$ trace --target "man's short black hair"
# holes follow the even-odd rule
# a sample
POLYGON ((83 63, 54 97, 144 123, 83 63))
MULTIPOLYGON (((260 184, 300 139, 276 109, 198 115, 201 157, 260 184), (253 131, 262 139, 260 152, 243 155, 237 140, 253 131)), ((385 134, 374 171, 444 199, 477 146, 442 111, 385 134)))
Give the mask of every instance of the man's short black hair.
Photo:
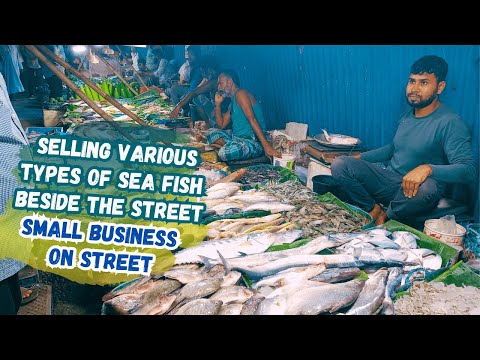
POLYGON ((223 74, 232 79, 232 80, 238 88, 240 86, 240 82, 239 77, 235 70, 231 69, 224 69, 226 70, 222 70, 219 75, 221 75, 223 74))
POLYGON ((442 58, 438 56, 434 55, 427 55, 419 59, 411 66, 410 73, 413 74, 424 74, 422 73, 434 74, 438 82, 445 81, 446 76, 448 72, 448 65, 446 61, 442 58))

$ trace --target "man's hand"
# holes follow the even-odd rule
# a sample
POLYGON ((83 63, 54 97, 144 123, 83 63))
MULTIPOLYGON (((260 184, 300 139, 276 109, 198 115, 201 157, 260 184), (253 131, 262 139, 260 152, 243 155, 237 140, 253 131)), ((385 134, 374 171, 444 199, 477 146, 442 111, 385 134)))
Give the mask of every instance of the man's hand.
POLYGON ((170 120, 171 118, 172 120, 177 118, 179 114, 181 107, 177 105, 172 111, 169 116, 170 120))
POLYGON ((282 157, 282 155, 279 151, 274 149, 270 144, 269 144, 264 147, 265 153, 270 159, 274 156, 280 158, 282 157))
POLYGON ((217 92, 215 94, 215 104, 218 105, 219 105, 223 102, 224 98, 222 95, 217 92))
POLYGON ((427 178, 427 177, 431 175, 432 171, 431 165, 424 164, 419 166, 412 170, 403 177, 402 185, 403 191, 406 197, 410 198, 416 196, 417 193, 420 186, 427 178))

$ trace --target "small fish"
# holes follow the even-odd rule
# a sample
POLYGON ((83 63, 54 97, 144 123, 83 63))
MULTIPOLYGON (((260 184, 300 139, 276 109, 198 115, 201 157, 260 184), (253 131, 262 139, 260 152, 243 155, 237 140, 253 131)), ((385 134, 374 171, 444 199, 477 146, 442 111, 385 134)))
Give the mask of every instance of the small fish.
POLYGON ((208 279, 186 284, 180 291, 175 301, 172 305, 172 308, 183 305, 186 302, 196 299, 202 298, 210 295, 214 293, 219 289, 221 284, 223 280, 219 278, 208 278, 208 279))
POLYGON ((178 309, 173 315, 216 315, 220 310, 222 306, 222 302, 217 300, 205 299, 197 299, 187 303, 178 309))
POLYGON ((246 301, 253 296, 254 292, 244 287, 240 286, 233 285, 233 286, 222 287, 214 294, 209 299, 216 300, 222 300, 223 304, 238 303, 242 304, 246 301))
POLYGON ((265 298, 265 297, 260 294, 256 293, 254 295, 243 304, 243 307, 241 312, 240 315, 254 315, 259 305, 265 298))
POLYGON ((244 212, 259 210, 271 211, 271 213, 276 213, 290 211, 296 208, 294 207, 296 206, 281 203, 279 202, 260 202, 258 203, 252 204, 248 206, 244 209, 244 212))
POLYGON ((415 235, 409 232, 405 231, 397 231, 393 233, 392 234, 392 238, 400 247, 405 248, 416 249, 418 248, 417 241, 419 238, 415 235))
POLYGON ((155 286, 147 292, 142 295, 141 302, 138 307, 133 308, 130 312, 131 314, 140 315, 145 315, 149 313, 154 307, 161 306, 166 301, 163 297, 171 293, 175 290, 181 287, 182 284, 179 281, 170 279, 157 281, 155 286))
POLYGON ((219 315, 240 315, 243 308, 243 304, 231 303, 233 304, 222 305, 222 306, 218 314, 219 315))
POLYGON ((327 283, 335 283, 347 281, 351 280, 357 277, 361 274, 361 270, 356 267, 349 268, 333 268, 327 269, 313 277, 309 280, 322 282, 327 283))

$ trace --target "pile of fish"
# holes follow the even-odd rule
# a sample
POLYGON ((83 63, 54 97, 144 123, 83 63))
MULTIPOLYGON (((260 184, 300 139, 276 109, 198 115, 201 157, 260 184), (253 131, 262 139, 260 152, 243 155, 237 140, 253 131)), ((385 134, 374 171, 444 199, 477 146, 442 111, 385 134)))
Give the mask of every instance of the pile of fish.
POLYGON ((253 184, 262 183, 275 182, 281 178, 283 178, 281 174, 277 169, 265 167, 259 167, 257 168, 248 168, 246 174, 242 176, 242 177, 238 182, 242 184, 253 184))
POLYGON ((295 207, 286 214, 286 221, 297 224, 304 232, 306 237, 322 235, 333 232, 348 232, 359 231, 362 227, 368 223, 368 219, 360 216, 357 217, 348 211, 334 204, 324 203, 315 199, 316 194, 298 181, 292 180, 286 182, 262 187, 261 191, 272 195, 282 202, 295 207))
POLYGON ((344 314, 350 315, 385 314, 395 314, 393 299, 410 266, 435 269, 441 266, 435 253, 417 248, 415 235, 408 232, 389 232, 385 230, 377 229, 366 232, 340 233, 320 236, 299 247, 286 250, 266 252, 273 245, 292 242, 302 237, 302 231, 295 230, 273 233, 266 232, 246 234, 238 237, 214 241, 206 241, 195 247, 184 249, 176 253, 175 266, 163 274, 142 278, 122 288, 104 295, 103 301, 108 313, 120 314, 215 315, 259 315, 282 314, 286 315, 344 314), (330 254, 323 255, 318 253, 330 249, 330 254), (369 274, 365 281, 365 273, 369 274))

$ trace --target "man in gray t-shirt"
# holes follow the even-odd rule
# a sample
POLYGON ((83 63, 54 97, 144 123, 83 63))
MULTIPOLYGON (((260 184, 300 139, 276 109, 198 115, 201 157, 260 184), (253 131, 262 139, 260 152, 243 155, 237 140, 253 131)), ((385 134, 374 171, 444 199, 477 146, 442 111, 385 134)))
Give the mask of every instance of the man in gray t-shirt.
POLYGON ((401 117, 393 142, 380 148, 349 157, 343 156, 336 158, 331 166, 332 175, 339 184, 345 196, 345 200, 367 211, 375 220, 376 225, 382 224, 388 219, 404 221, 435 208, 443 194, 447 183, 471 183, 475 177, 475 167, 472 153, 470 132, 460 116, 439 101, 439 97, 446 85, 445 79, 448 71, 448 65, 443 58, 431 55, 422 57, 411 66, 410 75, 406 88, 407 101, 411 108, 401 117), (372 163, 388 162, 386 170, 372 163))

